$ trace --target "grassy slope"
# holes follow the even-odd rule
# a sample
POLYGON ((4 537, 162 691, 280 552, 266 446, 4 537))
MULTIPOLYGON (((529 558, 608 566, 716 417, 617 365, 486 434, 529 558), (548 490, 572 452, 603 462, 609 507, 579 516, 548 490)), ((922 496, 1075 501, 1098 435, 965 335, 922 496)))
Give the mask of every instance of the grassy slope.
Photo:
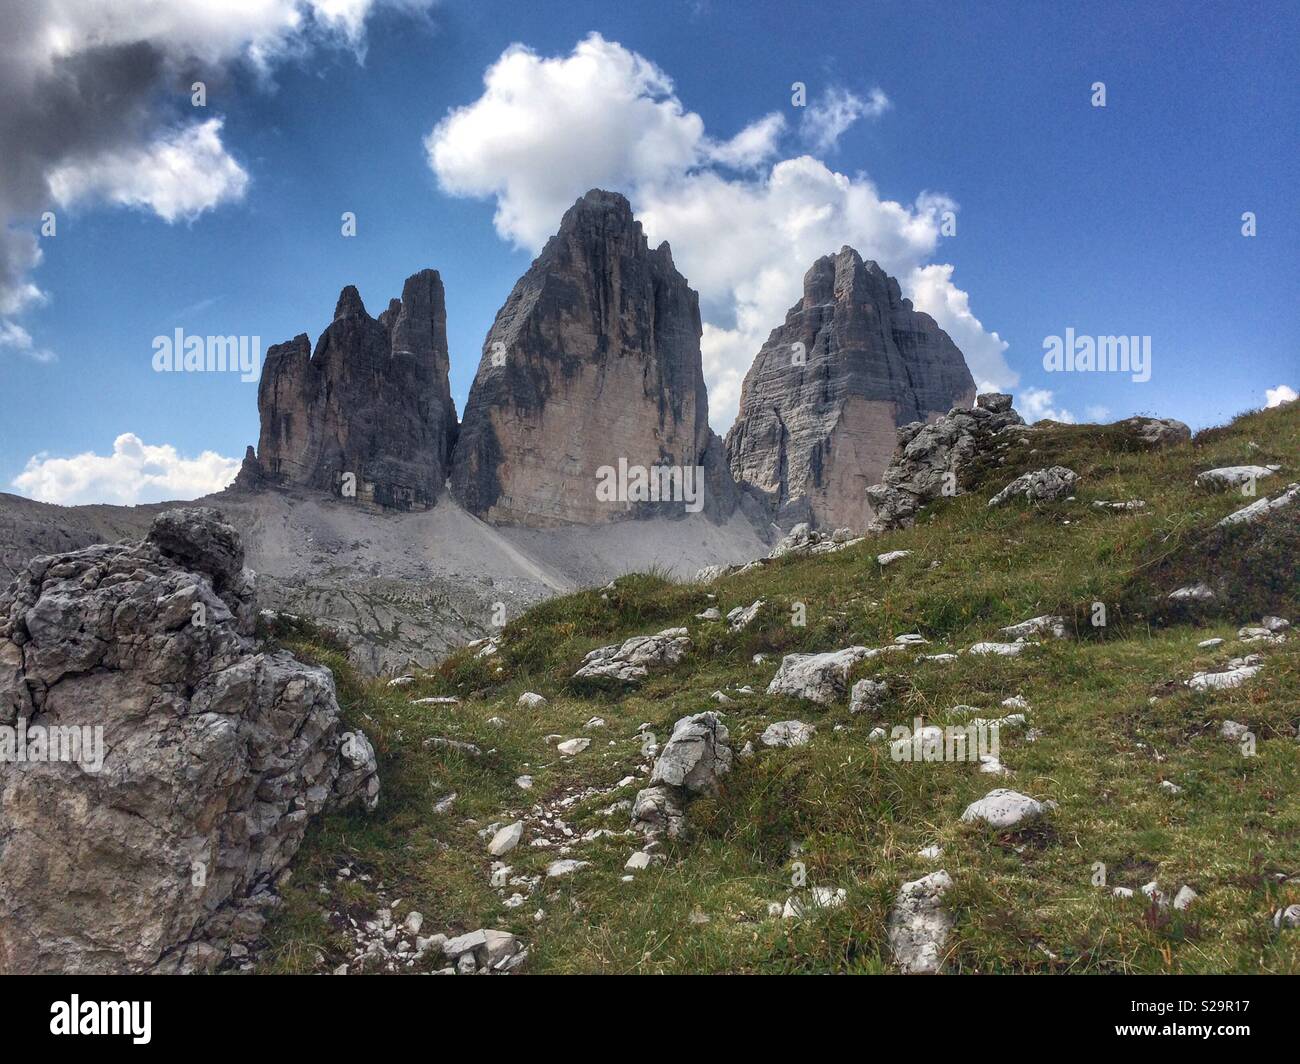
MULTIPOLYGON (((500 656, 479 660, 464 652, 405 691, 358 683, 336 653, 302 632, 283 637, 295 651, 334 666, 348 716, 376 740, 385 792, 377 815, 336 814, 311 831, 261 968, 310 971, 316 949, 333 965, 347 958, 346 943, 324 920, 320 882, 359 918, 374 912, 368 885, 337 882, 333 873, 345 856, 407 907, 424 911, 427 930, 511 928, 532 944, 529 972, 889 971, 884 922, 898 885, 942 866, 953 876, 956 925, 946 965, 953 972, 1300 972, 1300 931, 1274 935, 1268 915, 1300 898, 1300 853, 1296 726, 1300 719, 1300 631, 1265 653, 1265 672, 1239 690, 1199 695, 1180 684, 1193 672, 1246 652, 1234 631, 1270 612, 1297 619, 1300 519, 1295 510, 1263 527, 1216 533, 1213 522, 1250 500, 1196 489, 1194 473, 1218 465, 1280 462, 1284 472, 1260 486, 1274 492, 1300 471, 1300 404, 1246 416, 1185 446, 1150 452, 1108 428, 1059 426, 1038 434, 969 494, 933 505, 917 526, 823 558, 789 559, 706 588, 673 584, 653 575, 623 578, 605 598, 596 590, 546 602, 508 625, 500 656), (609 787, 640 765, 641 721, 663 738, 678 717, 711 707, 710 691, 746 683, 760 692, 724 708, 736 750, 772 721, 798 718, 818 725, 814 743, 799 750, 766 750, 737 764, 719 797, 691 804, 689 836, 666 847, 668 861, 625 884, 619 877, 634 840, 605 838, 574 849, 594 866, 536 892, 521 909, 508 910, 488 883, 489 858, 475 830, 579 783, 609 787), (762 695, 777 660, 753 666, 752 655, 884 645, 899 633, 921 631, 939 652, 995 636, 997 627, 1050 611, 1071 617, 1077 635, 1009 659, 960 657, 956 664, 918 663, 910 652, 863 663, 855 674, 887 678, 891 695, 880 713, 860 715, 762 695), (873 724, 947 723, 946 709, 961 702, 1000 716, 999 700, 1016 693, 1028 699, 1037 742, 1004 734, 1001 758, 1014 775, 1001 782, 967 764, 898 764, 865 737, 873 724), (626 694, 574 689, 567 680, 589 648, 680 623, 696 643, 684 663, 626 694), (1046 826, 1007 836, 957 823, 964 806, 999 785, 1060 803, 1046 826), (1083 474, 1077 502, 987 510, 985 499, 1020 471, 1060 462, 1083 474), (767 903, 790 895, 794 847, 811 884, 847 888, 848 905, 801 920, 768 919, 767 903), (1170 895, 1186 882, 1201 896, 1186 913, 1159 912, 1091 885, 1094 862, 1106 864, 1110 884, 1137 888, 1157 876, 1170 895), (1222 579, 1229 594, 1212 610, 1176 611, 1161 600, 1171 588, 1198 578, 1222 579), (693 619, 713 594, 723 611, 764 596, 770 605, 745 633, 693 619), (1248 724, 1259 738, 1255 758, 1216 736, 1227 717, 1248 724), (478 760, 421 745, 434 734, 474 741, 489 752, 478 760), (562 760, 542 738, 553 733, 595 736, 585 753, 562 760), (1101 512, 1093 499, 1147 499, 1144 513, 1101 512), (410 698, 453 692, 464 699, 458 707, 411 707, 410 698), (514 708, 520 691, 538 690, 552 701, 538 712, 514 708), (907 548, 914 554, 882 571, 876 553, 907 548), (451 813, 434 814, 432 803, 452 790, 460 795, 451 813), (1092 602, 1108 604, 1107 627, 1088 624, 1092 602), (936 865, 914 855, 930 843, 946 851, 936 865), (512 782, 525 771, 538 781, 527 797, 512 782), (793 602, 806 603, 807 626, 791 625, 793 602), (594 714, 609 721, 605 731, 580 730, 594 714), (1203 652, 1195 644, 1215 634, 1228 643, 1203 652)), ((565 819, 576 829, 626 826, 596 814, 625 791, 577 805, 565 819)), ((540 872, 555 851, 529 849, 527 839, 509 858, 514 870, 540 872)))

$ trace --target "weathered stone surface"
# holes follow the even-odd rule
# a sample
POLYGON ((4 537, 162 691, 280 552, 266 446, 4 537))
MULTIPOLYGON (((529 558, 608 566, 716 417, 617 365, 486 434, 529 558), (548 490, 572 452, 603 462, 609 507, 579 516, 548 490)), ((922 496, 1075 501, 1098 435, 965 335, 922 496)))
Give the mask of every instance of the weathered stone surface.
POLYGON ((1113 423, 1118 427, 1136 435, 1141 442, 1156 447, 1168 446, 1189 441, 1191 437, 1190 427, 1178 420, 1139 416, 1135 416, 1113 423))
POLYGON ((1280 466, 1241 465, 1215 468, 1199 473, 1195 479, 1197 486, 1214 489, 1226 489, 1253 483, 1274 475, 1280 470, 1280 466))
POLYGON ((850 713, 855 714, 879 707, 887 694, 887 686, 885 682, 868 679, 858 680, 853 686, 850 695, 850 713))
POLYGON ((448 376, 449 366, 443 285, 437 271, 426 269, 406 279, 402 296, 375 319, 368 314, 356 289, 349 285, 339 296, 334 318, 311 351, 306 334, 268 350, 259 385, 258 403, 261 428, 256 458, 247 456, 238 483, 246 488, 269 482, 300 485, 340 494, 346 473, 354 475, 356 500, 402 510, 432 507, 446 479, 457 425, 448 376))
POLYGON ((1186 585, 1175 590, 1167 596, 1171 601, 1188 602, 1204 602, 1213 601, 1216 597, 1215 591, 1202 581, 1191 585, 1186 585))
POLYGON ((765 604, 765 600, 760 598, 748 606, 738 606, 728 612, 727 619, 731 632, 737 632, 745 629, 755 620, 759 612, 765 604))
POLYGON ((879 532, 908 527, 914 522, 916 513, 927 503, 945 494, 960 494, 969 487, 963 483, 963 470, 976 458, 1010 446, 1012 432, 1025 432, 1023 420, 1012 408, 1010 395, 988 392, 977 397, 974 408, 953 410, 929 424, 914 422, 898 428, 894 453, 879 483, 866 488, 867 497, 875 514, 868 529, 879 532))
POLYGON ((898 283, 873 262, 864 262, 856 251, 846 246, 837 255, 820 257, 804 276, 804 295, 763 345, 744 381, 738 417, 726 438, 727 461, 736 480, 763 500, 776 521, 786 528, 804 520, 817 527, 865 529, 871 514, 863 492, 882 474, 894 449, 896 426, 913 421, 928 421, 954 406, 972 402, 975 386, 960 350, 936 323, 901 296, 898 283))
POLYGON ((815 726, 795 720, 772 723, 766 728, 760 737, 760 741, 767 747, 797 747, 805 745, 810 742, 816 731, 815 726))
POLYGON ((704 470, 704 503, 711 514, 733 511, 739 494, 725 472, 720 440, 710 432, 700 350, 701 326, 697 295, 676 269, 667 243, 651 249, 625 197, 593 189, 567 211, 557 232, 513 289, 487 336, 453 460, 452 490, 469 511, 492 522, 533 526, 602 523, 627 517, 683 514, 683 502, 603 500, 596 494, 600 468, 671 466, 704 470))
POLYGON ((717 713, 704 712, 682 718, 677 721, 655 764, 650 780, 651 784, 663 784, 684 789, 691 794, 713 793, 717 788, 720 777, 730 772, 733 763, 728 730, 717 713))
POLYGON ((792 555, 805 556, 832 553, 862 541, 863 537, 854 535, 849 529, 843 528, 829 532, 814 530, 807 522, 799 522, 772 548, 767 557, 769 561, 792 555))
POLYGON ((1262 658, 1258 655, 1249 655, 1242 658, 1231 659, 1223 670, 1210 672, 1197 672, 1187 681, 1187 685, 1195 690, 1204 691, 1236 688, 1256 676, 1262 669, 1262 658))
POLYGON ((964 822, 981 821, 997 829, 1008 829, 1039 819, 1056 806, 1052 801, 1041 802, 1018 792, 1006 789, 996 789, 966 807, 960 819, 964 822))
POLYGON ((733 760, 728 731, 718 713, 708 711, 681 718, 677 721, 653 768, 649 786, 638 793, 633 803, 631 822, 635 829, 651 835, 665 832, 671 837, 677 836, 685 825, 685 806, 692 796, 716 793, 721 777, 731 772, 733 760))
POLYGON ((953 922, 943 905, 943 897, 953 884, 950 876, 942 869, 917 880, 904 883, 900 889, 889 917, 887 927, 888 941, 899 969, 905 974, 935 974, 940 970, 947 941, 953 922))
POLYGON ((1230 514, 1218 522, 1219 528, 1241 524, 1251 524, 1267 518, 1300 502, 1300 481, 1291 485, 1275 497, 1264 497, 1230 514))
POLYGON ((491 856, 500 857, 515 849, 522 837, 524 828, 524 821, 516 821, 501 828, 495 832, 488 846, 488 852, 491 856))
POLYGON ((812 701, 823 705, 830 704, 843 695, 846 687, 848 673, 854 664, 868 656, 867 647, 855 646, 835 652, 816 654, 793 654, 784 656, 781 665, 767 689, 768 695, 787 695, 812 701))
POLYGON ((606 679, 633 684, 648 675, 649 667, 672 665, 679 662, 692 645, 685 628, 670 628, 653 635, 632 637, 623 643, 597 648, 586 655, 583 664, 574 675, 573 679, 606 679))
POLYGON ((1075 490, 1079 478, 1075 472, 1063 466, 1055 466, 1023 474, 1012 481, 989 500, 988 507, 997 507, 1013 499, 1021 498, 1030 502, 1054 501, 1066 497, 1075 490))
POLYGON ((259 653, 249 636, 257 609, 238 534, 213 510, 191 508, 161 515, 144 543, 94 546, 29 562, 0 600, 0 721, 12 724, 21 716, 31 728, 102 728, 103 764, 94 769, 83 758, 0 764, 0 972, 185 972, 218 964, 231 948, 257 935, 276 898, 275 887, 316 812, 355 801, 374 807, 379 787, 373 748, 362 734, 344 729, 329 671, 302 664, 286 653, 259 653))
POLYGON ((1064 618, 1056 615, 1042 615, 999 630, 1002 635, 1014 640, 1026 639, 1038 635, 1051 636, 1055 638, 1065 638, 1068 634, 1064 618))

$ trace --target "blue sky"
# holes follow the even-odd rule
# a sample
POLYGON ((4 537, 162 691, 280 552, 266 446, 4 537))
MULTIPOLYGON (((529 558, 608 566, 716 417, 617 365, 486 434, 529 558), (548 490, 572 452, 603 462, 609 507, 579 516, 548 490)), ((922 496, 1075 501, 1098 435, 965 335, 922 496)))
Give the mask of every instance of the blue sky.
MULTIPOLYGON (((311 21, 306 0, 266 0, 263 20, 251 25, 69 26, 72 39, 129 45, 137 31, 160 58, 158 75, 133 87, 135 114, 106 141, 52 141, 0 198, 11 235, 35 231, 42 210, 55 211, 57 235, 39 239, 40 261, 10 269, 0 335, 0 386, 7 401, 0 441, 0 488, 59 501, 151 501, 210 486, 257 436, 256 385, 209 374, 155 374, 152 338, 173 332, 258 335, 265 346, 326 326, 341 286, 353 282, 376 315, 416 269, 438 268, 447 290, 453 393, 461 410, 492 318, 567 202, 595 183, 627 191, 653 239, 669 238, 679 267, 701 291, 715 428, 726 430, 739 379, 815 257, 849 242, 892 269, 969 353, 976 378, 1014 391, 1025 413, 1109 419, 1147 411, 1205 426, 1266 402, 1266 389, 1300 388, 1300 316, 1297 281, 1300 98, 1294 57, 1300 7, 1281 4, 652 3, 380 4, 350 0, 351 22, 311 21), (1145 384, 1118 373, 1045 373, 1042 339, 1065 332, 1151 336, 1152 374, 1145 384), (189 106, 190 55, 200 55, 209 106, 189 106), (356 212, 357 236, 340 236, 341 212, 356 212), (807 85, 808 107, 792 107, 792 83, 807 85), (938 232, 943 209, 955 212, 956 235, 938 232), (203 143, 183 131, 219 119, 203 143), (1242 236, 1244 211, 1255 212, 1257 236, 1242 236), (1105 82, 1106 107, 1091 106, 1096 81, 1105 82)), ((2 150, 21 154, 33 140, 23 123, 46 122, 38 62, 25 101, 5 93, 2 150)))

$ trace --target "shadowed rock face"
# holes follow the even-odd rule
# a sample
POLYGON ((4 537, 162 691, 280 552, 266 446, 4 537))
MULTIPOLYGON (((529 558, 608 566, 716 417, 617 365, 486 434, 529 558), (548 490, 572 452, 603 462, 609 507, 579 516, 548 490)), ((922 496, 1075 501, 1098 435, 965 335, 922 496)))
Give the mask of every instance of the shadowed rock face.
POLYGON ((706 505, 712 513, 720 503, 734 509, 736 492, 722 462, 721 441, 710 435, 701 360, 698 297, 674 266, 668 244, 651 249, 624 196, 593 189, 566 212, 559 230, 514 288, 488 333, 454 456, 451 490, 466 509, 491 522, 541 527, 571 523, 596 524, 631 516, 681 514, 681 502, 602 501, 596 490, 600 467, 663 466, 706 467, 706 505))
POLYGON ((456 429, 455 411, 449 388, 444 291, 438 272, 426 269, 406 280, 401 300, 394 300, 376 320, 368 314, 355 287, 347 286, 340 295, 333 320, 311 352, 306 334, 269 349, 259 385, 260 438, 256 458, 246 457, 240 484, 249 488, 261 482, 300 485, 339 493, 344 474, 353 473, 357 500, 395 509, 423 509, 432 506, 445 480, 456 429))
POLYGON ((330 672, 258 646, 252 635, 258 606, 239 534, 213 509, 192 507, 161 513, 143 542, 95 546, 29 560, 0 599, 0 726, 25 737, 24 757, 0 760, 0 974, 186 972, 218 966, 232 946, 256 939, 277 901, 276 886, 303 839, 311 816, 356 802, 374 808, 380 788, 373 749, 364 735, 344 729, 330 672))
POLYGON ((777 522, 786 527, 805 520, 818 527, 864 529, 872 515, 865 492, 880 477, 894 449, 897 425, 930 420, 956 406, 972 403, 975 386, 960 350, 930 316, 914 310, 911 301, 901 297, 898 283, 873 262, 865 262, 853 248, 844 247, 838 255, 821 257, 804 276, 804 298, 787 313, 785 324, 774 329, 745 378, 738 418, 726 437, 727 458, 734 478, 766 500, 777 522))

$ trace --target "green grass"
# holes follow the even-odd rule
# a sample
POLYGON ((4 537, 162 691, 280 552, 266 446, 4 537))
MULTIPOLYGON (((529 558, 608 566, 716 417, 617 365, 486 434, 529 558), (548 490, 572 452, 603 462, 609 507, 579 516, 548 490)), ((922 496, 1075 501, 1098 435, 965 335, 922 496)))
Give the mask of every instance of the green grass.
MULTIPOLYGON (((1242 647, 1235 630, 1269 612, 1297 618, 1300 512, 1224 533, 1214 522, 1251 500, 1195 488, 1194 474, 1217 465, 1281 463, 1283 472, 1260 487, 1271 492, 1300 477, 1300 403, 1244 416, 1183 446, 1151 452, 1111 428, 1060 426, 1037 433, 1002 466, 982 469, 974 491, 930 506, 915 527, 818 559, 789 558, 704 588, 650 573, 541 604, 504 628, 501 653, 481 660, 464 651, 402 691, 362 681, 309 624, 272 633, 293 651, 334 669, 346 715, 376 742, 384 791, 377 814, 333 814, 312 828, 269 934, 262 970, 305 971, 347 960, 347 941, 325 921, 329 910, 370 918, 378 889, 425 914, 426 933, 491 926, 515 931, 531 945, 527 972, 888 972, 885 920, 899 884, 943 866, 955 880, 949 903, 957 920, 946 964, 950 972, 1300 972, 1300 932, 1273 933, 1268 916, 1300 898, 1300 653, 1300 632, 1283 645, 1242 647), (476 832, 504 815, 582 785, 609 788, 640 765, 641 722, 662 738, 677 718, 712 707, 711 691, 746 684, 759 693, 722 708, 736 750, 774 720, 802 718, 819 728, 812 745, 738 760, 720 795, 690 805, 688 835, 665 845, 666 862, 621 882, 632 838, 604 838, 574 848, 593 867, 539 890, 511 911, 488 883, 489 856, 476 832), (1046 611, 1066 615, 1074 636, 1008 659, 961 657, 953 664, 919 662, 911 652, 874 659, 855 672, 888 680, 890 696, 879 713, 850 716, 845 703, 827 709, 762 694, 782 653, 882 645, 904 631, 925 634, 933 653, 996 637, 997 628, 1046 611), (947 708, 962 702, 1000 717, 999 701, 1016 693, 1029 700, 1037 741, 1004 733, 1001 758, 1014 775, 1001 781, 965 764, 900 764, 865 737, 874 724, 948 723, 947 708), (569 677, 590 648, 674 625, 688 626, 694 645, 684 662, 627 692, 573 684, 569 677), (999 785, 1059 803, 1044 826, 1004 835, 958 823, 964 806, 999 785), (1076 502, 988 509, 984 500, 1019 472, 1059 462, 1083 475, 1076 502), (844 907, 788 922, 767 917, 767 903, 789 897, 797 859, 811 884, 845 888, 844 907), (1253 650, 1266 655, 1265 672, 1236 691, 1197 694, 1182 685, 1191 673, 1253 650), (1138 898, 1119 901, 1091 882, 1100 863, 1110 886, 1191 885, 1200 896, 1187 912, 1157 911, 1138 898), (769 605, 743 634, 693 617, 710 604, 725 610, 763 597, 769 605), (1172 588, 1203 578, 1223 589, 1212 607, 1175 608, 1163 598, 1172 588), (1251 759, 1216 734, 1226 718, 1248 724, 1258 739, 1251 759), (422 745, 431 735, 474 741, 485 753, 477 759, 422 745), (562 760, 543 737, 592 735, 583 754, 562 760), (1143 512, 1102 512, 1093 500, 1146 499, 1143 512), (412 697, 456 693, 460 706, 411 707, 412 697), (551 703, 536 712, 514 707, 522 690, 540 691, 551 703), (335 879, 344 860, 371 877, 370 884, 335 879), (882 571, 875 554, 897 548, 914 553, 882 571), (449 814, 435 814, 432 805, 453 790, 460 797, 449 814), (929 843, 945 849, 937 864, 914 856, 929 843), (1106 604, 1107 625, 1092 626, 1093 603, 1106 604), (527 796, 512 781, 526 772, 537 781, 527 796), (1195 645, 1213 634, 1228 642, 1205 652, 1195 645), (580 730, 593 714, 609 722, 602 731, 580 730), (804 603, 807 625, 793 624, 793 604, 804 603)), ((575 831, 627 825, 597 810, 636 791, 635 784, 565 812, 575 831)), ((509 857, 516 872, 539 873, 556 853, 522 846, 509 857)))

